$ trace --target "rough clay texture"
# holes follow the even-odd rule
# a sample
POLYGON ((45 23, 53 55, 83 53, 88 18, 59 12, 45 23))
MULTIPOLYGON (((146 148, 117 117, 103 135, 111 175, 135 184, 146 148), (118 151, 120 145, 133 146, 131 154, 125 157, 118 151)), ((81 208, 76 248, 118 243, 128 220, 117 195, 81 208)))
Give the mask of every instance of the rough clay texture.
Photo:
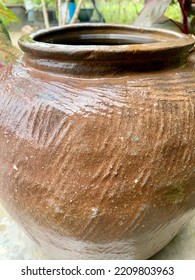
POLYGON ((195 199, 195 72, 192 57, 187 66, 174 70, 159 71, 152 73, 134 74, 113 78, 104 77, 96 79, 79 78, 80 79, 40 72, 26 68, 20 64, 4 68, 0 73, 0 194, 2 203, 11 214, 43 249, 53 253, 53 257, 72 259, 145 259, 156 253, 170 241, 190 219, 194 215, 195 199))

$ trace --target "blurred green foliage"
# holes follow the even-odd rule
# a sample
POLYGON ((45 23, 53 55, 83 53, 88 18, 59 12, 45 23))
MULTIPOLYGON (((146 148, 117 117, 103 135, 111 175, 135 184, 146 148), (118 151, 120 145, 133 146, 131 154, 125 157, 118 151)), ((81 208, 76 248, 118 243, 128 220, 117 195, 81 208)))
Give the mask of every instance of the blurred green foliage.
MULTIPOLYGON (((45 3, 46 1, 46 5, 48 8, 52 7, 56 7, 56 1, 54 0, 46 0, 45 3)), ((34 3, 36 7, 41 7, 42 6, 41 1, 42 0, 31 0, 32 2, 33 3, 34 3)))
POLYGON ((4 4, 8 5, 11 4, 22 4, 25 2, 22 0, 3 0, 4 4))
POLYGON ((3 23, 4 21, 6 22, 17 22, 18 20, 16 16, 6 7, 2 1, 0 1, 0 19, 3 23))
POLYGON ((174 2, 170 5, 168 7, 165 13, 165 16, 175 21, 180 21, 181 19, 181 15, 182 17, 181 12, 180 6, 178 2, 179 1, 172 1, 174 2))
MULTIPOLYGON (((98 10, 101 12, 105 19, 106 23, 129 24, 133 23, 137 16, 144 6, 144 0, 96 0, 98 10)), ((166 16, 174 20, 178 20, 178 22, 181 18, 181 13, 178 1, 174 0, 173 0, 173 4, 169 6, 166 12, 166 16)), ((82 7, 91 7, 93 6, 90 0, 84 0, 82 7)), ((95 14, 94 12, 93 19, 95 19, 95 14)), ((76 4, 79 0, 75 0, 76 4)), ((36 0, 34 1, 38 1, 40 0, 36 0)))

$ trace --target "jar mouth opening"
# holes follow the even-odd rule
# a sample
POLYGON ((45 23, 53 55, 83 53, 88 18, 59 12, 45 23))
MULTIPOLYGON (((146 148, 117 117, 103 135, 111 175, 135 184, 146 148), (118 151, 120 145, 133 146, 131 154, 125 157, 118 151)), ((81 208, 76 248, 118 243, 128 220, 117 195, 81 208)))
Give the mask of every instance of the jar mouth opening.
POLYGON ((102 27, 97 25, 93 26, 80 25, 76 28, 60 29, 51 30, 50 32, 43 32, 39 34, 35 34, 33 38, 35 42, 51 44, 58 45, 62 45, 85 46, 117 46, 124 45, 141 44, 145 44, 158 43, 166 41, 166 38, 159 39, 159 36, 156 34, 138 34, 141 32, 136 32, 128 29, 116 27, 110 27, 106 26, 102 27))
POLYGON ((116 34, 118 35, 112 34, 108 35, 102 34, 74 34, 74 36, 68 37, 65 36, 61 38, 52 37, 46 41, 44 41, 45 38, 41 36, 41 38, 39 37, 34 39, 35 41, 40 42, 44 42, 52 44, 69 45, 81 46, 82 45, 90 46, 92 45, 107 46, 124 45, 154 43, 161 42, 147 37, 142 36, 130 35, 116 34))

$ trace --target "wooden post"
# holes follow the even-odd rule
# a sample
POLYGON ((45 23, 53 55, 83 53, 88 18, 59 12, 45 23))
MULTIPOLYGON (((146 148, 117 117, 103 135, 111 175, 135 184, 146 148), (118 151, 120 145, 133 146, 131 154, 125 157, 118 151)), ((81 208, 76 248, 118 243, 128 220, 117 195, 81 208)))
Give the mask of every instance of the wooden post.
POLYGON ((70 24, 74 24, 78 17, 79 13, 83 0, 79 0, 79 1, 76 8, 75 12, 72 19, 71 18, 70 24))
POLYGON ((70 0, 66 0, 65 3, 65 7, 64 16, 62 22, 63 26, 64 25, 66 24, 67 14, 68 8, 68 4, 70 0))
POLYGON ((46 4, 45 0, 41 0, 42 6, 42 10, 44 21, 45 26, 47 29, 50 28, 48 16, 46 4))
POLYGON ((61 0, 57 0, 58 6, 58 25, 61 26, 62 24, 62 14, 61 10, 62 2, 61 0))

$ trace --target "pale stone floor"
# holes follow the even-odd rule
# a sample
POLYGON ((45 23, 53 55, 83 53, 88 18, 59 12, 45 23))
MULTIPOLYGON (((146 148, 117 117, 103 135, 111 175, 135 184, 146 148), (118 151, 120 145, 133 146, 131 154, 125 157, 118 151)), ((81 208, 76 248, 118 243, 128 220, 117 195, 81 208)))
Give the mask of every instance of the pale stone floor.
POLYGON ((22 36, 22 33, 20 32, 10 32, 10 36, 12 41, 12 44, 17 47, 18 47, 18 42, 17 44, 18 39, 22 36))
MULTIPOLYGON (((0 259, 4 260, 15 259, 49 259, 31 240, 23 231, 9 216, 0 204, 0 259)), ((187 260, 191 259, 195 260, 195 216, 188 225, 162 250, 151 259, 159 260, 187 260)), ((16 33, 11 33, 12 42, 17 47, 17 40, 21 35, 20 31, 16 33)))

